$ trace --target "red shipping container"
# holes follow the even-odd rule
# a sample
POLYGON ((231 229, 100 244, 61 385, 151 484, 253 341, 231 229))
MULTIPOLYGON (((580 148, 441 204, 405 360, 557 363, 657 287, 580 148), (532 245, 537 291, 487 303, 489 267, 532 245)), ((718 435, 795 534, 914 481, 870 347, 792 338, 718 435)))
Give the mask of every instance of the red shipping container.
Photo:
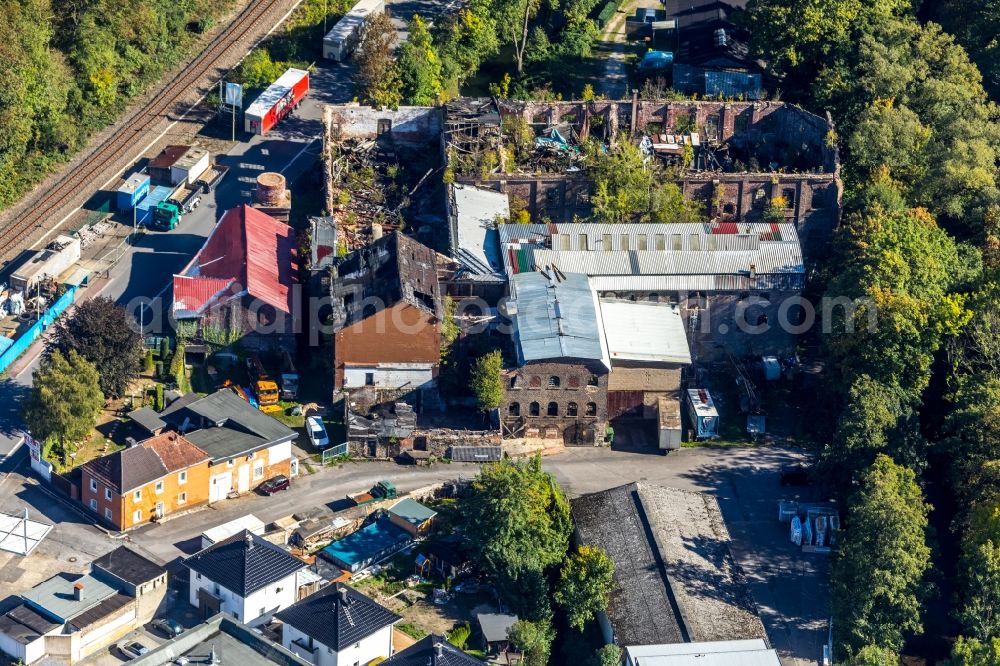
POLYGON ((248 133, 264 135, 293 110, 309 92, 309 73, 304 70, 290 68, 279 79, 269 86, 246 110, 244 116, 245 129, 248 133))

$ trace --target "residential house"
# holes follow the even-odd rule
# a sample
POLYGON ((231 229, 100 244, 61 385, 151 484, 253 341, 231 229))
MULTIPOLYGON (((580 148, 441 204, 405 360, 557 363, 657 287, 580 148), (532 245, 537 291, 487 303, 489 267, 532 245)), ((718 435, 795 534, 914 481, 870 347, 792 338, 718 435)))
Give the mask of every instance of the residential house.
POLYGON ((551 270, 547 272, 525 272, 513 276, 510 283, 512 300, 506 309, 512 320, 517 357, 516 366, 505 372, 505 395, 500 411, 504 437, 557 439, 568 444, 598 444, 603 443, 608 422, 607 403, 608 377, 611 368, 598 299, 584 274, 561 274, 551 270))
POLYGON ((244 346, 256 349, 277 347, 293 350, 298 323, 297 250, 295 230, 247 204, 225 211, 202 247, 181 273, 173 275, 173 299, 172 312, 178 323, 178 330, 196 340, 204 340, 227 344, 239 339, 244 346))
POLYGON ((253 666, 309 666, 309 662, 298 657, 259 631, 220 613, 130 662, 130 666, 174 666, 178 664, 203 664, 253 666))
POLYGON ((443 636, 430 634, 381 663, 393 666, 482 666, 483 662, 454 646, 443 636))
POLYGON ((763 639, 740 640, 633 646, 625 647, 624 652, 626 666, 688 666, 694 663, 716 666, 780 666, 781 663, 775 650, 763 639))
POLYGON ((279 475, 294 477, 297 473, 297 462, 292 455, 292 443, 298 436, 296 432, 248 403, 229 389, 222 389, 206 396, 189 400, 182 398, 171 405, 159 415, 209 455, 207 490, 207 501, 214 502, 225 499, 231 491, 246 493, 264 481, 279 475))
POLYGON ((174 432, 166 432, 135 445, 89 461, 81 466, 81 500, 86 507, 107 523, 123 531, 208 503, 209 471, 210 455, 184 436, 174 432))
POLYGON ((483 640, 483 647, 488 654, 496 656, 505 655, 513 649, 509 640, 509 632, 511 628, 518 620, 516 616, 507 614, 487 613, 479 613, 476 618, 483 640))
POLYGON ((71 665, 101 650, 151 620, 164 601, 168 587, 166 569, 126 547, 122 546, 92 563, 90 572, 85 574, 58 574, 16 597, 10 599, 0 610, 0 650, 20 663, 32 664, 46 657, 71 665))
POLYGON ((334 390, 368 389, 408 392, 435 385, 440 359, 440 323, 443 316, 443 302, 438 280, 436 252, 398 231, 334 261, 329 273, 329 288, 336 331, 334 346, 334 390))
POLYGON ((393 653, 393 626, 403 618, 343 583, 334 583, 278 613, 275 617, 284 623, 282 634, 282 646, 316 666, 353 666, 387 658, 393 653))
POLYGON ((203 617, 210 617, 220 612, 226 613, 246 625, 255 626, 269 622, 275 613, 290 606, 298 600, 299 586, 305 579, 306 564, 280 547, 245 530, 186 558, 183 562, 190 570, 189 581, 189 603, 200 610, 203 617))
POLYGON ((437 515, 436 511, 410 498, 406 498, 391 506, 387 511, 390 522, 406 531, 410 536, 415 538, 425 536, 430 532, 434 520, 437 515))
POLYGON ((614 642, 623 648, 679 643, 766 639, 766 634, 743 576, 730 551, 730 539, 714 496, 641 483, 634 483, 579 497, 570 502, 577 544, 601 547, 616 564, 607 610, 597 617, 606 643, 614 642))

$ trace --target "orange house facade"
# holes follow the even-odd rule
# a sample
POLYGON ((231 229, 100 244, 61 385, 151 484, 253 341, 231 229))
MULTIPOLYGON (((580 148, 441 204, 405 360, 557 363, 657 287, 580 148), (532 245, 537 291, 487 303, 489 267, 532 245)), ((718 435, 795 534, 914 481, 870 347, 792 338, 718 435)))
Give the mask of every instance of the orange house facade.
POLYGON ((178 433, 168 432, 143 441, 136 445, 87 462, 82 467, 81 500, 86 507, 107 523, 122 531, 128 530, 207 503, 209 498, 209 469, 210 455, 178 433))

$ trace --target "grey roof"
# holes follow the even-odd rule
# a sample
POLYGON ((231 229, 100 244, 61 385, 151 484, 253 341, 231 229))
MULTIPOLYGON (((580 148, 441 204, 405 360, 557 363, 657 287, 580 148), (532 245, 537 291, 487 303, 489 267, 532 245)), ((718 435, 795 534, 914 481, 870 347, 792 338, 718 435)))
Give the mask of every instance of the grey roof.
POLYGON ((133 446, 87 461, 82 468, 102 481, 118 494, 123 494, 152 482, 166 475, 168 471, 161 458, 153 449, 143 446, 133 446))
POLYGON ((451 192, 453 211, 451 223, 451 234, 452 254, 467 270, 476 275, 498 274, 503 272, 503 264, 501 260, 497 233, 495 228, 498 220, 509 221, 510 214, 508 194, 480 188, 471 185, 453 184, 451 192))
POLYGON ((744 579, 729 550, 729 537, 715 499, 707 495, 645 484, 630 484, 571 500, 572 513, 583 544, 600 546, 615 563, 614 588, 610 596, 607 613, 618 645, 649 645, 669 643, 767 638, 744 579))
POLYGON ((276 618, 324 645, 340 651, 386 627, 394 624, 403 618, 343 583, 334 583, 277 613, 276 618))
POLYGON ((573 223, 569 224, 504 224, 498 226, 501 254, 508 276, 552 266, 564 272, 580 272, 590 276, 595 287, 601 291, 626 290, 723 290, 776 288, 801 288, 805 270, 801 248, 794 224, 730 223, 718 225, 694 223, 662 224, 611 224, 573 223))
POLYGON ((780 666, 780 661, 775 650, 770 648, 765 640, 761 639, 740 640, 633 646, 625 646, 626 663, 632 666, 780 666))
POLYGON ((460 462, 495 462, 501 460, 503 455, 501 446, 452 446, 449 451, 449 456, 453 461, 460 462))
POLYGON ((60 573, 21 594, 23 599, 37 609, 42 611, 58 621, 67 622, 84 612, 98 605, 107 599, 118 594, 118 590, 90 575, 60 573), (75 585, 82 585, 79 602, 75 597, 75 585))
POLYGON ((173 405, 161 414, 167 421, 180 428, 187 427, 186 437, 209 454, 214 461, 224 460, 284 441, 291 441, 297 437, 297 433, 253 406, 228 389, 223 389, 173 410, 173 405))
POLYGON ((514 623, 519 619, 513 615, 488 613, 477 614, 476 618, 485 640, 489 643, 503 641, 507 640, 509 630, 514 623))
POLYGON ((304 660, 248 627, 220 613, 163 644, 131 662, 129 666, 168 666, 183 655, 192 664, 207 663, 213 652, 219 664, 246 666, 311 666, 309 662, 304 660))
POLYGON ((280 580, 304 568, 306 564, 283 549, 248 531, 244 530, 229 538, 219 542, 185 559, 184 564, 194 571, 225 588, 245 598, 254 592, 280 580))
POLYGON ((416 527, 418 527, 427 521, 433 519, 437 514, 437 512, 411 498, 405 498, 388 509, 389 513, 398 517, 416 527))
POLYGON ((511 290, 516 306, 514 322, 519 361, 522 365, 527 362, 562 358, 600 360, 610 369, 601 316, 596 294, 592 289, 586 276, 578 273, 558 274, 550 270, 548 277, 540 272, 523 273, 514 276, 511 281, 511 290))
POLYGON ((382 663, 394 666, 482 666, 483 662, 475 658, 452 645, 442 636, 432 634, 425 637, 402 651, 398 652, 382 663))
POLYGON ((692 361, 685 328, 680 312, 673 305, 643 301, 603 299, 600 301, 609 355, 613 366, 620 361, 633 361, 651 363, 668 363, 689 365, 692 361))
POLYGON ((0 633, 22 644, 28 644, 43 635, 59 627, 61 623, 54 621, 23 602, 9 609, 0 616, 0 633))
POLYGON ((103 623, 107 617, 118 612, 122 608, 133 602, 133 597, 123 594, 119 592, 72 618, 71 624, 79 630, 84 630, 98 623, 103 623))
POLYGON ((165 568, 124 545, 119 547, 92 562, 92 569, 99 569, 107 572, 115 577, 132 585, 139 585, 156 579, 165 573, 165 568))
POLYGON ((151 433, 155 433, 158 430, 166 426, 166 422, 162 420, 157 412, 148 407, 143 407, 129 413, 128 417, 133 421, 151 433))

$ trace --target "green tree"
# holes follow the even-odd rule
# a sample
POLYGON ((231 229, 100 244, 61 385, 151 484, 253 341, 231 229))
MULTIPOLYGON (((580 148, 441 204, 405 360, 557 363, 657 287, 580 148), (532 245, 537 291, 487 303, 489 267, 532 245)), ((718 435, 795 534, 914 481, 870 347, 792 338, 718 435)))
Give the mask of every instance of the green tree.
POLYGON ((540 457, 536 456, 526 462, 516 462, 508 459, 486 466, 473 482, 465 513, 465 531, 474 550, 474 558, 483 571, 497 582, 509 605, 523 618, 530 620, 547 619, 548 584, 543 572, 562 561, 567 551, 572 524, 567 500, 555 480, 542 470, 540 457))
POLYGON ((23 416, 33 437, 40 440, 55 439, 65 459, 72 451, 72 444, 86 437, 91 433, 104 400, 100 390, 98 373, 95 367, 73 349, 66 356, 57 350, 47 355, 34 375, 33 388, 24 405, 23 416))
POLYGON ((459 85, 477 73, 483 61, 495 55, 499 49, 499 45, 496 22, 490 13, 490 0, 471 0, 461 8, 435 21, 434 42, 442 63, 442 75, 447 93, 450 97, 459 96, 459 85))
MULTIPOLYGON (((975 638, 985 641, 994 638, 1000 638, 1000 546, 991 539, 987 539, 970 553, 966 553, 964 565, 966 579, 963 586, 966 591, 964 604, 959 613, 959 618, 965 627, 975 638)), ((1000 524, 1000 506, 992 508, 998 519, 996 523, 1000 524)))
POLYGON ((680 186, 672 182, 668 182, 652 189, 650 203, 651 221, 659 223, 701 223, 707 221, 704 203, 684 196, 680 186))
POLYGON ((402 100, 399 72, 396 62, 392 56, 393 46, 396 40, 396 29, 387 13, 377 11, 365 20, 357 48, 353 57, 356 68, 354 79, 358 97, 364 103, 379 107, 397 108, 402 100))
POLYGON ((846 662, 846 666, 899 666, 900 661, 899 656, 896 652, 888 648, 871 645, 867 645, 851 656, 846 662))
POLYGON ((434 46, 428 24, 416 13, 408 24, 409 37, 400 47, 397 63, 403 88, 403 96, 406 104, 422 106, 430 106, 439 102, 443 93, 442 76, 442 65, 434 46))
POLYGON ((283 74, 287 67, 287 63, 273 61, 270 53, 266 47, 260 47, 250 52, 240 65, 236 75, 246 88, 264 88, 272 83, 283 74))
POLYGON ((477 358, 472 367, 470 380, 472 392, 476 397, 480 410, 484 412, 490 412, 498 408, 502 402, 504 393, 502 377, 502 357, 500 351, 494 351, 477 358))
POLYGON ((927 517, 928 509, 912 470, 900 466, 881 453, 860 479, 859 489, 850 503, 842 542, 834 557, 831 573, 831 593, 836 647, 843 655, 850 655, 867 646, 897 651, 902 647, 904 635, 921 630, 921 604, 927 590, 924 576, 930 565, 930 551, 926 543, 927 517))
POLYGON ((137 378, 142 368, 144 349, 143 339, 127 310, 107 297, 97 297, 79 304, 68 316, 58 319, 53 328, 53 333, 45 352, 51 354, 57 351, 65 355, 73 349, 95 366, 100 376, 100 385, 104 395, 110 398, 124 396, 131 382, 137 378))
POLYGON ((623 657, 622 649, 617 645, 613 643, 602 646, 596 653, 592 661, 594 666, 621 666, 623 657))
POLYGON ((551 649, 551 645, 554 638, 554 631, 549 621, 532 622, 520 619, 509 628, 508 639, 523 656, 521 663, 525 666, 547 666, 551 649))
POLYGON ((569 625, 579 631, 583 630, 587 622, 591 621, 598 613, 606 610, 608 598, 613 585, 614 564, 604 551, 597 547, 581 546, 575 553, 570 553, 563 563, 554 596, 555 602, 561 606, 566 613, 569 625))
POLYGON ((960 635, 953 647, 949 666, 997 666, 1000 662, 1000 638, 993 638, 983 642, 976 639, 961 637, 960 635))
POLYGON ((469 637, 471 633, 471 628, 469 624, 465 623, 454 628, 449 634, 447 639, 449 643, 460 649, 464 649, 469 637))
POLYGON ((648 168, 638 147, 629 141, 622 141, 607 149, 597 141, 589 141, 585 146, 588 175, 593 182, 592 202, 594 206, 594 217, 602 222, 613 223, 630 222, 650 210, 650 193, 653 187, 652 170, 648 168))
POLYGON ((529 42, 531 22, 537 15, 541 4, 541 0, 492 0, 490 9, 490 13, 495 19, 499 36, 502 41, 509 44, 513 47, 517 75, 523 74, 529 42))

